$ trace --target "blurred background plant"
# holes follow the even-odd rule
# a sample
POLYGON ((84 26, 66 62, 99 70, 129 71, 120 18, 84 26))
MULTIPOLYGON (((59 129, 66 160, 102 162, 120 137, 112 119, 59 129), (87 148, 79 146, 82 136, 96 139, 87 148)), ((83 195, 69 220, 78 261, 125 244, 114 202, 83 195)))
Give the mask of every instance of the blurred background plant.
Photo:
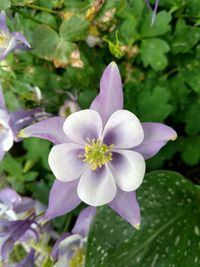
MULTIPOLYGON (((177 141, 169 143, 157 156, 147 162, 148 171, 160 168, 174 170, 179 172, 197 184, 200 184, 200 169, 199 165, 200 157, 200 14, 200 2, 196 0, 164 0, 160 1, 155 20, 151 26, 153 12, 149 9, 144 0, 106 0, 51 0, 0 0, 0 10, 6 10, 7 16, 7 23, 11 32, 18 31, 24 34, 32 48, 30 52, 10 54, 0 62, 0 78, 9 110, 14 111, 20 108, 33 108, 39 106, 43 106, 48 113, 58 114, 66 106, 65 114, 70 114, 74 108, 88 108, 99 87, 99 80, 105 66, 113 60, 117 62, 123 79, 125 94, 125 108, 136 114, 142 122, 149 121, 164 122, 174 128, 178 134, 177 141), (73 102, 73 106, 67 104, 73 102)), ((29 195, 47 205, 49 189, 54 178, 49 169, 47 158, 50 148, 50 143, 46 141, 37 139, 29 139, 15 145, 0 164, 1 180, 1 186, 10 185, 21 194, 29 195)), ((60 231, 64 225, 67 231, 71 222, 81 208, 55 221, 54 226, 60 231)), ((155 1, 149 1, 153 11, 155 1)))

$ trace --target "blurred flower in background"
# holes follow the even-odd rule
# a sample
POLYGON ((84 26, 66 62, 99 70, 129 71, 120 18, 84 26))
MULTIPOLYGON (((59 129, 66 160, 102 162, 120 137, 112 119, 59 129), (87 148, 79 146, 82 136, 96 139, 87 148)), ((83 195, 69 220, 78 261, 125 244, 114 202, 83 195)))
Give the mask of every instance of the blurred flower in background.
POLYGON ((71 232, 72 233, 64 233, 57 241, 54 246, 52 251, 51 256, 54 260, 55 261, 57 261, 54 267, 73 266, 80 267, 84 266, 85 252, 85 247, 89 228, 93 220, 96 213, 96 208, 92 207, 87 207, 81 211, 71 232))
POLYGON ((64 117, 66 117, 75 112, 76 112, 80 110, 80 108, 77 102, 77 95, 75 94, 73 94, 69 92, 67 92, 68 97, 69 99, 65 101, 63 105, 60 107, 59 112, 59 116, 64 117))
POLYGON ((32 48, 24 36, 19 32, 13 32, 11 33, 8 28, 6 22, 6 15, 5 11, 1 11, 0 14, 0 60, 2 60, 11 52, 15 50, 24 50, 32 48))

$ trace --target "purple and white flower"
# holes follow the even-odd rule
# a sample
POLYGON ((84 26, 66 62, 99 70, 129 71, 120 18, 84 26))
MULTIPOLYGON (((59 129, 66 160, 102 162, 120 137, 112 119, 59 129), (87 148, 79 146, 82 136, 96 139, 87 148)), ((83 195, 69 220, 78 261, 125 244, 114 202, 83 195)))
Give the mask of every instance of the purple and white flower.
POLYGON ((137 228, 140 223, 140 210, 136 198, 135 190, 140 186, 144 177, 145 169, 145 160, 153 156, 170 140, 176 139, 176 132, 171 128, 163 124, 157 123, 141 123, 135 115, 128 111, 123 109, 123 98, 122 83, 118 67, 113 61, 105 70, 101 79, 100 86, 100 93, 95 99, 89 109, 76 112, 65 119, 60 117, 56 117, 45 120, 28 127, 20 132, 20 137, 29 137, 33 136, 46 139, 52 141, 55 145, 52 149, 49 155, 49 165, 57 179, 56 179, 50 192, 48 208, 45 217, 48 220, 54 218, 70 211, 76 207, 82 201, 92 206, 98 206, 107 204, 121 216, 137 228))
POLYGON ((73 266, 84 266, 85 251, 85 247, 89 230, 89 228, 93 220, 96 213, 96 208, 92 207, 88 207, 84 209, 83 209, 79 215, 71 233, 64 233, 57 241, 54 246, 52 251, 51 256, 56 263, 53 267, 71 266, 74 262, 73 266))
POLYGON ((43 110, 40 108, 38 108, 26 111, 25 110, 21 110, 14 112, 9 113, 7 109, 6 110, 5 102, 2 89, 0 83, 0 161, 2 160, 6 152, 10 150, 13 145, 14 141, 19 141, 19 139, 16 134, 21 129, 25 127, 35 120, 39 119, 39 118, 45 114, 43 110))
POLYGON ((73 95, 72 93, 68 92, 67 92, 69 99, 65 101, 63 105, 60 107, 59 112, 59 116, 64 117, 66 117, 75 112, 79 111, 80 109, 80 108, 77 102, 77 95, 73 95))
POLYGON ((31 47, 30 45, 24 36, 19 32, 13 32, 11 33, 8 28, 6 22, 6 15, 5 11, 1 11, 0 14, 0 61, 4 59, 9 53, 15 50, 21 50, 30 49, 31 47))
POLYGON ((11 251, 12 251, 14 245, 17 241, 24 242, 31 239, 38 240, 37 226, 34 213, 35 207, 35 201, 30 198, 24 197, 19 196, 15 191, 9 188, 6 188, 0 191, 0 260, 7 262, 11 251))

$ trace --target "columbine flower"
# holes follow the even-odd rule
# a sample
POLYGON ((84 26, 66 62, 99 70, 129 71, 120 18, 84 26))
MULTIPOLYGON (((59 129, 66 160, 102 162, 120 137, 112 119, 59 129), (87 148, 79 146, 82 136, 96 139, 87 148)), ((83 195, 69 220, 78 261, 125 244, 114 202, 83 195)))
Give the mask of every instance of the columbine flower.
POLYGON ((84 266, 85 252, 85 247, 88 231, 94 217, 96 213, 96 208, 92 207, 89 207, 82 210, 78 217, 74 227, 71 233, 65 233, 58 239, 53 248, 51 255, 54 261, 57 261, 54 267, 71 266, 84 266))
POLYGON ((60 107, 59 112, 59 116, 66 117, 75 112, 79 111, 80 109, 80 108, 77 102, 77 95, 73 95, 72 93, 68 92, 67 92, 69 99, 65 101, 63 105, 60 107))
POLYGON ((39 108, 27 111, 23 110, 18 111, 10 113, 7 111, 1 86, 1 83, 0 85, 0 160, 2 160, 6 152, 10 150, 10 149, 13 145, 14 141, 19 141, 19 139, 16 135, 17 132, 21 129, 30 124, 30 123, 44 115, 43 109, 39 108))
POLYGON ((56 117, 45 120, 35 124, 21 131, 20 136, 25 137, 35 136, 49 140, 56 144, 52 149, 49 156, 49 163, 51 168, 57 179, 56 179, 50 192, 48 208, 46 212, 45 218, 50 219, 68 212, 75 208, 82 201, 94 206, 98 206, 108 203, 109 206, 130 223, 136 227, 140 224, 140 212, 136 197, 135 191, 141 184, 144 176, 145 168, 144 159, 152 158, 168 141, 176 138, 176 132, 171 128, 159 123, 140 123, 137 117, 129 111, 123 110, 123 96, 121 79, 117 65, 113 61, 106 69, 101 79, 100 86, 100 93, 93 102, 89 110, 78 111, 72 114, 67 118, 56 117))
POLYGON ((27 48, 31 48, 30 44, 28 42, 24 36, 21 33, 17 32, 9 32, 9 31, 6 24, 6 15, 5 11, 1 11, 0 14, 0 60, 3 60, 11 51, 19 49, 19 50, 23 50, 27 48))
POLYGON ((27 219, 22 219, 29 213, 34 211, 35 205, 35 201, 29 198, 25 197, 21 198, 15 191, 9 188, 7 188, 0 191, 0 250, 0 259, 7 261, 15 243, 15 242, 19 241, 23 242, 32 239, 38 240, 38 234, 36 228, 35 216, 33 213, 26 218, 27 219))

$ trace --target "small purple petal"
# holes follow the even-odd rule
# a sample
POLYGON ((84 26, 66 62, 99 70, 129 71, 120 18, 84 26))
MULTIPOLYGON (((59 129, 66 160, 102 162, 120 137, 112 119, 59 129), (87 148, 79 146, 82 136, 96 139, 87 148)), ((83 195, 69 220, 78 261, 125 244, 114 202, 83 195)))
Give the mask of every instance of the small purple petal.
POLYGON ((54 245, 51 253, 51 257, 55 260, 53 261, 56 261, 58 260, 59 248, 59 244, 65 239, 71 235, 71 234, 67 232, 67 233, 62 234, 58 239, 54 245))
POLYGON ((155 21, 157 11, 159 3, 159 0, 156 0, 153 12, 152 21, 151 20, 151 25, 153 25, 155 21))
POLYGON ((5 152, 2 147, 2 145, 0 145, 0 161, 4 158, 5 152))
POLYGON ((160 149, 170 140, 174 140, 177 138, 177 134, 172 128, 160 123, 142 123, 142 125, 144 132, 144 139, 142 143, 138 146, 132 149, 133 150, 138 152, 143 155, 144 159, 146 160, 152 157, 159 152, 160 149))
POLYGON ((20 141, 21 139, 17 137, 18 132, 32 123, 33 121, 38 120, 39 120, 47 115, 42 108, 34 108, 36 109, 28 110, 21 110, 14 112, 11 113, 10 128, 11 126, 14 135, 15 141, 20 141))
POLYGON ((9 33, 6 22, 6 12, 5 11, 1 11, 0 14, 0 32, 7 33, 9 33))
POLYGON ((14 209, 14 211, 17 213, 21 213, 29 210, 34 208, 35 206, 35 200, 32 199, 27 197, 23 197, 22 199, 21 197, 21 201, 14 209))
POLYGON ((63 126, 65 119, 66 118, 58 117, 52 117, 34 124, 24 129, 19 132, 18 137, 24 138, 31 137, 36 137, 48 140, 54 143, 54 144, 58 144, 71 142, 64 132, 63 130, 63 126))
POLYGON ((54 218, 62 215, 69 212, 79 205, 81 201, 77 194, 77 191, 78 179, 70 182, 62 182, 56 179, 51 189, 49 197, 49 202, 47 210, 43 218, 45 220, 50 220, 54 218))
POLYGON ((14 208, 19 205, 21 201, 21 197, 13 190, 9 188, 6 188, 0 191, 0 202, 1 202, 8 206, 8 207, 13 209, 14 208))
POLYGON ((1 253, 0 253, 2 258, 4 261, 8 260, 11 250, 12 251, 14 244, 14 239, 13 241, 12 237, 11 237, 7 239, 3 244, 1 248, 1 253))
POLYGON ((140 223, 140 209, 136 198, 136 194, 133 190, 133 192, 125 192, 119 189, 118 190, 116 196, 113 201, 109 203, 109 206, 124 219, 132 225, 137 229, 139 229, 140 223))
POLYGON ((97 111, 101 116, 104 126, 108 119, 115 111, 123 109, 123 98, 122 83, 120 74, 116 63, 115 62, 111 62, 107 67, 104 72, 101 79, 100 84, 100 93, 94 100, 91 105, 90 109, 97 111))
POLYGON ((34 260, 35 256, 35 252, 32 248, 30 251, 24 259, 20 262, 15 264, 9 265, 9 267, 34 267, 35 265, 34 260))
POLYGON ((0 84, 0 107, 1 109, 5 109, 5 102, 2 88, 1 83, 0 84))
POLYGON ((80 212, 80 213, 76 221, 75 225, 72 230, 72 233, 75 234, 80 234, 83 238, 87 236, 90 226, 93 220, 95 215, 96 215, 96 208, 94 207, 88 207, 84 209, 80 212))
POLYGON ((27 40, 26 39, 21 33, 17 32, 13 32, 12 31, 11 36, 14 37, 18 44, 18 42, 20 42, 29 48, 31 48, 31 47, 27 40))

